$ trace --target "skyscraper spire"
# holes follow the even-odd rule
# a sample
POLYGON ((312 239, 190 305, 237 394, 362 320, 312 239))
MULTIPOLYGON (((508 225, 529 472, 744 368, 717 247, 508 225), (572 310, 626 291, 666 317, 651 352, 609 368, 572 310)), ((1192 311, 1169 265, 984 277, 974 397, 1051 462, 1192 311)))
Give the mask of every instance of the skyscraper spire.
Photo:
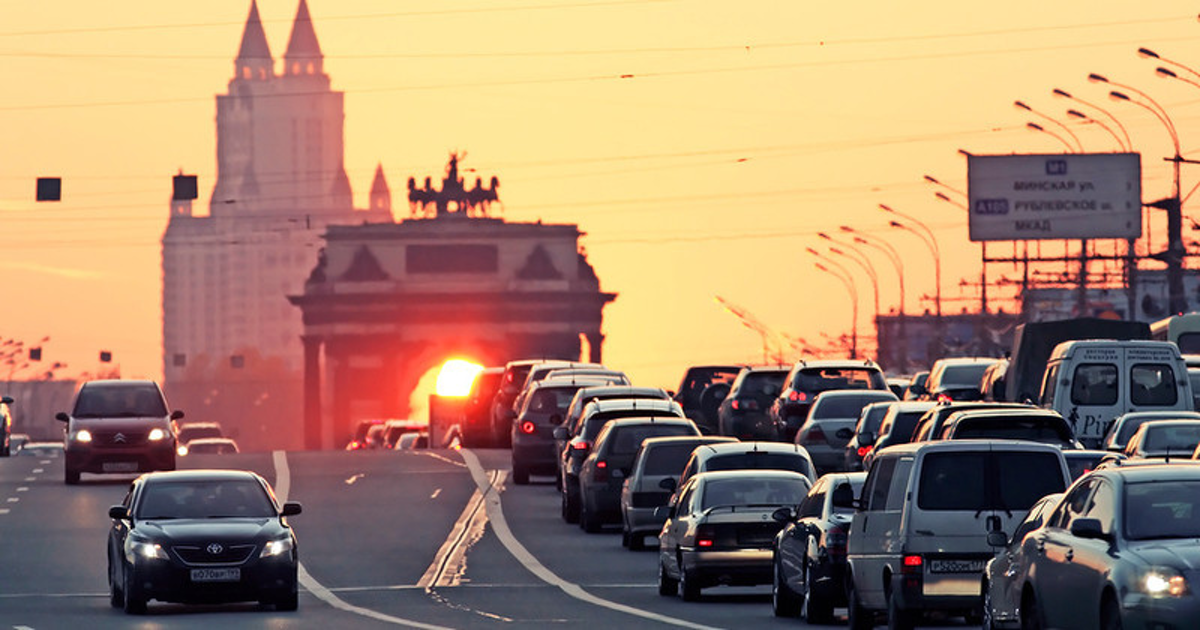
POLYGON ((235 64, 236 78, 265 80, 273 74, 273 61, 257 7, 256 1, 252 0, 249 15, 247 19, 238 55, 235 64))
POLYGON ((323 56, 313 27, 306 0, 300 0, 288 45, 284 57, 286 75, 323 75, 323 56))

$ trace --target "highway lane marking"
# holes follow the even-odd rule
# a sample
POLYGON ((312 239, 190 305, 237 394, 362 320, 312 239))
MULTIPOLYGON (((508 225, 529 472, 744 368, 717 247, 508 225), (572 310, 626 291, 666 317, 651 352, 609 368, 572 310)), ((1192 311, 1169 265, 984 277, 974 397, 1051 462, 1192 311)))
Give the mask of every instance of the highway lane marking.
POLYGON ((0 515, 8 514, 12 511, 11 510, 7 508, 0 508, 0 515))
MULTIPOLYGON (((465 571, 467 550, 483 536, 487 521, 486 511, 481 509, 483 505, 483 494, 477 488, 453 526, 446 540, 436 554, 433 561, 417 584, 428 591, 435 587, 456 586, 460 584, 462 576, 465 571)), ((495 484, 500 482, 500 471, 492 471, 488 482, 495 484)), ((440 487, 435 495, 441 491, 440 487)))
POLYGON ((19 502, 20 499, 16 497, 11 497, 7 498, 7 503, 14 503, 19 502))
POLYGON ((431 494, 430 499, 436 499, 439 494, 440 494, 442 489, 438 488, 431 494))
POLYGON ((468 467, 462 462, 456 461, 450 458, 425 450, 420 450, 418 453, 446 462, 459 467, 468 467))
POLYGON ((28 482, 36 481, 38 479, 35 477, 26 477, 24 480, 28 482))
MULTIPOLYGON (((322 585, 309 574, 302 562, 298 564, 298 578, 300 585, 323 602, 337 609, 387 623, 429 630, 452 630, 445 627, 427 624, 388 615, 349 604, 322 585)), ((276 472, 275 492, 281 502, 286 501, 290 493, 290 472, 285 451, 273 451, 273 461, 276 472)))
POLYGON ((352 476, 345 480, 345 485, 353 485, 358 479, 366 477, 364 473, 359 473, 352 476))
MULTIPOLYGON (((43 473, 45 469, 40 468, 32 469, 32 473, 37 474, 43 473)), ((43 462, 46 463, 50 463, 48 462, 43 462)))
POLYGON ((566 580, 551 571, 544 565, 516 539, 508 526, 496 487, 490 484, 477 456, 467 448, 459 451, 479 489, 485 495, 485 508, 494 533, 514 557, 528 570, 544 582, 557 587, 568 595, 582 601, 617 611, 671 625, 702 630, 708 630, 714 627, 694 623, 603 599, 588 592, 579 585, 566 580))

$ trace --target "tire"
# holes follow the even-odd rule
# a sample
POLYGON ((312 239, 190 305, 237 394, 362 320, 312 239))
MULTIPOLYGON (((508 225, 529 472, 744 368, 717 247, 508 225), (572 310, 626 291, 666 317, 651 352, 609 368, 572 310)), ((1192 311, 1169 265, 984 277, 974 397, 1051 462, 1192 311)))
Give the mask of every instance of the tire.
POLYGON ((834 623, 834 606, 827 599, 815 598, 812 591, 813 577, 811 566, 806 557, 804 569, 805 573, 804 588, 804 617, 807 624, 828 625, 834 623))
POLYGON ((898 599, 894 591, 888 593, 888 630, 914 630, 917 616, 913 611, 900 608, 898 599))
POLYGON ((664 565, 660 557, 658 576, 658 592, 660 596, 669 597, 673 597, 677 594, 678 588, 678 581, 668 576, 664 565))
POLYGON ((982 630, 998 630, 993 617, 993 608, 992 599, 990 593, 990 586, 985 579, 982 588, 983 596, 982 617, 981 622, 982 630))
POLYGON ((772 604, 774 615, 778 617, 798 617, 804 604, 803 596, 799 595, 788 586, 783 576, 782 567, 777 556, 773 562, 774 566, 772 585, 772 604))
POLYGON ((560 494, 561 512, 561 516, 564 522, 571 524, 577 523, 579 518, 578 507, 571 499, 571 494, 569 490, 569 484, 566 484, 560 494))
POLYGON ((140 588, 136 587, 136 580, 132 579, 131 573, 131 569, 125 568, 123 574, 123 606, 124 612, 130 615, 141 615, 147 613, 147 600, 141 592, 140 588))
POLYGON ((854 582, 852 577, 848 577, 847 589, 848 609, 848 626, 850 630, 872 630, 875 624, 873 614, 862 607, 854 582))
POLYGON ((274 606, 277 611, 290 612, 298 610, 298 590, 291 590, 290 592, 280 597, 274 601, 274 606))
POLYGON ((110 606, 113 608, 119 609, 124 607, 124 594, 122 589, 112 577, 112 572, 111 559, 110 561, 108 575, 110 590, 110 606))
POLYGON ((580 504, 580 525, 583 530, 588 533, 600 533, 602 524, 600 517, 587 508, 587 501, 581 497, 580 504))
POLYGON ((1106 594, 1102 601, 1100 615, 1100 626, 1101 630, 1123 630, 1123 624, 1119 604, 1111 594, 1106 594))
POLYGON ((689 572, 681 566, 680 571, 679 590, 682 600, 688 602, 694 602, 699 600, 701 595, 701 589, 693 572, 689 572))
POLYGON ((1042 630, 1043 627, 1036 597, 1032 592, 1027 592, 1022 595, 1020 610, 1020 624, 1021 630, 1042 630))
POLYGON ((67 467, 65 469, 64 480, 66 485, 77 485, 80 481, 80 472, 67 467))
POLYGON ((514 460, 512 463, 512 473, 513 482, 517 485, 529 485, 529 472, 527 468, 514 460))

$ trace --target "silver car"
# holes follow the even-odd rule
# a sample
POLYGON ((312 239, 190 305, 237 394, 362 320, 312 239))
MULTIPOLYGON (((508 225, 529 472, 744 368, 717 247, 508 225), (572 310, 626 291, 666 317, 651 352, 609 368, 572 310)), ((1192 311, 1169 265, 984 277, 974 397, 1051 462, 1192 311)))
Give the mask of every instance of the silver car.
POLYGON ((990 630, 1001 628, 1016 628, 1020 626, 1019 607, 1022 581, 1031 559, 1024 554, 1026 549, 1022 544, 1026 536, 1043 525, 1048 515, 1057 505, 1063 494, 1055 493, 1042 498, 1031 507, 1025 519, 1015 528, 1012 538, 985 567, 982 590, 984 595, 983 612, 983 629, 990 630))
POLYGON ((833 390, 821 393, 813 404, 806 419, 797 432, 794 442, 807 450, 820 474, 843 471, 845 464, 844 452, 847 444, 854 434, 854 429, 863 408, 868 404, 887 401, 894 402, 899 399, 888 390, 833 390))
POLYGON ((716 436, 651 437, 643 441, 635 457, 631 472, 623 483, 620 501, 623 529, 623 544, 632 551, 643 549, 645 536, 659 534, 665 519, 655 514, 656 508, 667 505, 672 492, 663 485, 664 480, 673 480, 677 478, 697 446, 722 442, 735 442, 736 438, 716 436))

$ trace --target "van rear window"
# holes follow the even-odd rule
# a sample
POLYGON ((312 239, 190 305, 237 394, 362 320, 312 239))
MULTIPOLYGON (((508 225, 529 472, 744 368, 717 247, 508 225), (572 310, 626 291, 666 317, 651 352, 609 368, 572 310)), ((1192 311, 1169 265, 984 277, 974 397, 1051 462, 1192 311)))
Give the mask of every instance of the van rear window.
POLYGON ((1164 364, 1137 364, 1130 369, 1131 386, 1130 401, 1133 405, 1154 406, 1170 406, 1176 404, 1178 397, 1175 377, 1171 366, 1164 364))
POLYGON ((1085 405, 1108 406, 1115 404, 1118 399, 1117 368, 1114 364, 1091 363, 1077 366, 1073 375, 1071 390, 1071 402, 1076 405, 1085 405))
POLYGON ((1062 492, 1065 488, 1059 454, 1045 452, 998 451, 931 453, 923 459, 918 494, 918 506, 924 510, 976 510, 1027 510, 1039 499, 1048 494, 1062 492))

